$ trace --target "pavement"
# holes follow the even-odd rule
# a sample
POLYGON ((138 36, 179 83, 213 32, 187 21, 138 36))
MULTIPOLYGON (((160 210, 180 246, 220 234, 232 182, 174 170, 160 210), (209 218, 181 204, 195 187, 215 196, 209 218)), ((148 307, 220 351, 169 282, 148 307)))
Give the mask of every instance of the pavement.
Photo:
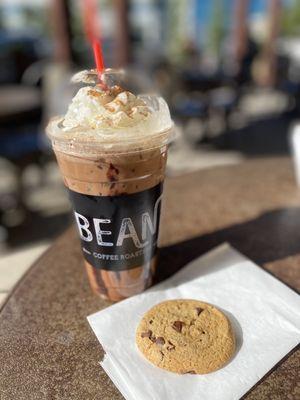
POLYGON ((1 258, 0 263, 0 306, 5 300, 10 292, 24 274, 28 269, 41 254, 46 250, 50 243, 48 242, 42 242, 37 244, 26 247, 15 252, 12 252, 1 258))

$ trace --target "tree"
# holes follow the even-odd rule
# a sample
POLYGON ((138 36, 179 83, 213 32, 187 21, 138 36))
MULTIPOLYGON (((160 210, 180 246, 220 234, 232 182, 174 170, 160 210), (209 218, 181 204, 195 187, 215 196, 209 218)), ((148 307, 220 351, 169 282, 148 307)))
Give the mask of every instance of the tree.
POLYGON ((225 26, 224 16, 225 14, 223 1, 217 0, 213 0, 213 6, 211 22, 209 27, 208 38, 208 48, 213 54, 218 55, 224 38, 225 33, 225 29, 224 24, 225 26))
POLYGON ((292 5, 288 6, 287 6, 283 9, 282 20, 282 34, 286 36, 296 36, 300 35, 300 1, 298 0, 294 0, 292 5))

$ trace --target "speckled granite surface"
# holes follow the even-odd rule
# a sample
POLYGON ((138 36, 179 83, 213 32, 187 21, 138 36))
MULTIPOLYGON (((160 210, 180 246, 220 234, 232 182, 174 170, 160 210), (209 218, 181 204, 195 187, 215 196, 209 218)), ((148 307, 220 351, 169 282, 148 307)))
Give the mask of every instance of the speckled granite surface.
MULTIPOLYGON (((90 329, 86 320, 87 315, 110 304, 97 298, 90 292, 81 261, 80 248, 74 228, 65 233, 36 263, 17 286, 0 312, 0 400, 87 399, 118 400, 123 398, 98 364, 104 353, 90 329)), ((171 178, 166 181, 161 234, 160 270, 158 279, 166 277, 195 257, 200 255, 222 242, 226 241, 294 288, 300 288, 300 191, 294 184, 290 160, 281 158, 246 162, 238 166, 222 167, 191 174, 181 178, 171 178)), ((298 379, 300 371, 300 351, 295 350, 243 398, 250 400, 258 399, 263 400, 300 399, 300 387, 298 379)))

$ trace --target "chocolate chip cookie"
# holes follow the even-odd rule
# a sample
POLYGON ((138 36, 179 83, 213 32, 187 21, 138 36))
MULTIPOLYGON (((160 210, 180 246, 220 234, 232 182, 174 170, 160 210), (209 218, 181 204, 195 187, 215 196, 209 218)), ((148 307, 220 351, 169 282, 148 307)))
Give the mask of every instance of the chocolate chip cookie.
POLYGON ((227 363, 233 355, 235 350, 235 340, 229 320, 223 313, 213 306, 207 303, 199 301, 182 299, 166 301, 158 304, 149 310, 144 316, 137 327, 136 336, 137 347, 150 362, 159 367, 176 373, 185 374, 205 374, 217 370, 227 363))

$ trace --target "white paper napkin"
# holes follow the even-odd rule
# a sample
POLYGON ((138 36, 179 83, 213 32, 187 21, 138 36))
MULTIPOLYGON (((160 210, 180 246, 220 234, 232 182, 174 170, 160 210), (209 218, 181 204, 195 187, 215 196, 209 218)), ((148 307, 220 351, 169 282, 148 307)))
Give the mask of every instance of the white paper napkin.
POLYGON ((106 353, 101 365, 114 383, 127 400, 229 400, 238 399, 244 394, 300 341, 300 298, 296 293, 229 246, 225 244, 190 263, 170 279, 141 294, 116 304, 88 317, 88 321, 106 353), (190 298, 210 302, 224 311, 231 320, 237 336, 237 351, 232 361, 222 369, 206 375, 178 375, 159 369, 148 362, 138 351, 135 344, 135 330, 143 314, 154 305, 165 299, 190 298))

